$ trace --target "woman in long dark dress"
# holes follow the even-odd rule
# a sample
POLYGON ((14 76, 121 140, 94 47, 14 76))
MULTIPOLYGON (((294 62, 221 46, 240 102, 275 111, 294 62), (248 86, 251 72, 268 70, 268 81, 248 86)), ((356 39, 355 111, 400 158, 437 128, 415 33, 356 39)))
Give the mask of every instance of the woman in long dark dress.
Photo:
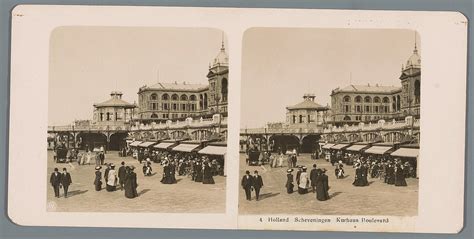
POLYGON ((97 191, 101 191, 102 187, 102 180, 101 182, 102 175, 101 170, 100 172, 101 166, 98 166, 94 169, 96 169, 95 174, 95 178, 94 183, 96 192, 97 191))
POLYGON ((202 165, 200 161, 198 161, 197 163, 196 161, 195 168, 195 182, 202 182, 203 180, 203 178, 202 165))
POLYGON ((138 196, 137 189, 137 178, 136 173, 132 170, 134 170, 134 166, 131 166, 126 168, 125 188, 125 197, 130 198, 134 198, 138 196))
POLYGON ((387 185, 388 184, 392 185, 395 184, 395 173, 394 166, 391 164, 389 164, 387 168, 387 174, 386 176, 388 177, 387 181, 387 185))
POLYGON ((360 165, 359 162, 357 165, 356 163, 355 178, 355 179, 353 183, 354 186, 367 186, 364 183, 363 174, 363 170, 360 165))
POLYGON ((324 169, 318 171, 318 175, 316 179, 316 196, 317 200, 321 201, 325 201, 329 199, 329 194, 328 192, 329 188, 328 181, 328 177, 329 176, 325 175, 326 170, 324 169))
POLYGON ((176 165, 173 161, 169 166, 170 166, 170 173, 171 183, 173 184, 177 183, 176 176, 176 165))
POLYGON ((407 186, 406 180, 405 179, 405 175, 403 170, 401 166, 402 165, 397 164, 395 170, 395 186, 407 186))
POLYGON ((294 185, 293 182, 294 182, 292 173, 293 169, 288 169, 287 172, 287 181, 285 186, 287 189, 287 193, 289 194, 293 193, 294 189, 294 185))
POLYGON ((212 167, 207 161, 204 165, 203 176, 203 181, 202 179, 203 184, 215 184, 212 174, 212 167))
POLYGON ((171 169, 167 162, 166 161, 163 167, 163 177, 161 181, 164 184, 172 184, 173 182, 171 176, 171 169))

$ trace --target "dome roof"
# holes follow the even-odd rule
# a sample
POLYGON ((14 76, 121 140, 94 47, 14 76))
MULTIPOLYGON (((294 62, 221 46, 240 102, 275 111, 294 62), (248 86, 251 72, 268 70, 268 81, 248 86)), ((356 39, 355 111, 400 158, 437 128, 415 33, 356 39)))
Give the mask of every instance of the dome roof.
POLYGON ((407 61, 406 65, 406 69, 413 67, 414 68, 420 68, 421 66, 421 58, 418 52, 416 45, 415 46, 413 53, 409 58, 407 61))
POLYGON ((229 57, 225 50, 224 44, 222 41, 222 45, 220 51, 216 57, 214 59, 212 65, 212 67, 219 66, 228 66, 229 61, 229 57))

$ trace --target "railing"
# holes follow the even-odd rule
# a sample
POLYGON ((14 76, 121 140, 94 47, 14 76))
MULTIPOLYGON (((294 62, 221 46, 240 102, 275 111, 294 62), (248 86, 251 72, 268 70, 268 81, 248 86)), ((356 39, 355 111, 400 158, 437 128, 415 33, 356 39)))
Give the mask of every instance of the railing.
POLYGON ((48 126, 48 132, 64 132, 85 131, 126 131, 130 130, 130 126, 126 125, 117 125, 113 126, 109 125, 97 125, 79 126, 70 125, 66 126, 48 126))

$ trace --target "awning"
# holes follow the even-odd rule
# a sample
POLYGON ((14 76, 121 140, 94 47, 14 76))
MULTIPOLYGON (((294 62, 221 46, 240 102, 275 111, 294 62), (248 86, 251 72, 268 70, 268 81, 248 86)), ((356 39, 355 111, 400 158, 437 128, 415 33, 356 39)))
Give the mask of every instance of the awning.
POLYGON ((191 152, 200 146, 199 144, 180 144, 176 146, 171 150, 175 151, 184 152, 191 152))
POLYGON ((322 148, 323 149, 329 149, 336 144, 332 144, 328 143, 329 144, 325 144, 322 148))
POLYGON ((351 146, 345 150, 352 151, 357 151, 357 152, 362 150, 364 148, 368 146, 366 145, 353 145, 351 146))
POLYGON ((163 142, 161 143, 160 143, 154 146, 154 148, 162 149, 166 149, 171 146, 175 144, 174 142, 163 142))
POLYGON ((135 141, 129 144, 131 145, 129 146, 136 147, 140 144, 143 142, 142 141, 135 141))
POLYGON ((140 147, 148 147, 152 145, 157 143, 158 142, 153 142, 147 141, 145 142, 144 142, 138 145, 140 147))
POLYGON ((419 153, 419 149, 415 148, 400 148, 392 153, 391 152, 391 156, 402 157, 411 157, 415 158, 418 157, 419 153))
POLYGON ((340 150, 349 146, 349 144, 338 144, 333 146, 329 149, 333 149, 340 150))
POLYGON ((223 146, 208 146, 202 149, 197 153, 201 154, 216 155, 225 155, 227 151, 227 147, 223 146))
POLYGON ((383 154, 390 150, 393 147, 385 146, 373 146, 371 147, 364 152, 364 153, 377 154, 383 154))

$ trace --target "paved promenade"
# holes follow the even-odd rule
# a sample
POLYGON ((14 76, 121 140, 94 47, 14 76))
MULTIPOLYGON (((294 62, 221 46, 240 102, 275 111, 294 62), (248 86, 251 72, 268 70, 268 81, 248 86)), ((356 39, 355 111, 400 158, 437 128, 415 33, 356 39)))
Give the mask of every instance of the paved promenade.
MULTIPOLYGON (((318 201, 313 193, 301 195, 296 192, 297 185, 293 194, 287 194, 285 186, 286 180, 286 159, 284 159, 284 168, 272 168, 268 165, 260 166, 247 166, 245 162, 245 154, 240 154, 240 178, 244 175, 245 170, 249 170, 253 175, 253 170, 258 170, 264 181, 264 186, 261 190, 261 200, 255 202, 255 196, 252 191, 252 201, 245 200, 245 192, 240 186, 239 191, 239 214, 292 214, 349 215, 381 215, 412 216, 417 215, 418 201, 418 179, 410 178, 406 180, 408 185, 407 187, 397 187, 383 183, 383 180, 368 178, 370 185, 366 187, 356 187, 352 185, 355 170, 350 166, 345 166, 346 179, 336 179, 334 172, 334 167, 323 159, 311 160, 309 154, 303 154, 298 157, 298 165, 304 165, 308 167, 308 175, 314 163, 318 164, 318 168, 326 168, 330 187, 329 193, 331 197, 328 201, 318 201)), ((296 170, 292 175, 296 176, 296 170)))
MULTIPOLYGON (((134 165, 137 176, 139 197, 133 199, 129 199, 124 196, 124 191, 107 192, 105 188, 100 192, 95 191, 93 183, 95 176, 95 165, 79 165, 74 162, 70 164, 61 163, 57 164, 53 162, 52 152, 48 150, 48 173, 47 177, 48 183, 47 194, 48 206, 47 204, 48 211, 75 212, 152 212, 175 213, 225 213, 225 177, 219 176, 214 177, 216 184, 205 184, 193 182, 190 177, 185 177, 177 176, 178 184, 167 185, 160 183, 162 176, 162 167, 157 164, 152 164, 154 175, 149 177, 144 177, 142 171, 142 167, 136 160, 131 157, 127 157, 123 158, 119 157, 117 152, 107 152, 105 163, 115 163, 117 171, 121 161, 125 161, 127 165, 134 165), (56 166, 61 172, 63 167, 66 167, 71 174, 73 183, 69 189, 69 197, 65 199, 61 188, 61 198, 55 198, 52 186, 49 183, 49 177, 56 166)), ((102 173, 105 169, 103 166, 102 173)))

